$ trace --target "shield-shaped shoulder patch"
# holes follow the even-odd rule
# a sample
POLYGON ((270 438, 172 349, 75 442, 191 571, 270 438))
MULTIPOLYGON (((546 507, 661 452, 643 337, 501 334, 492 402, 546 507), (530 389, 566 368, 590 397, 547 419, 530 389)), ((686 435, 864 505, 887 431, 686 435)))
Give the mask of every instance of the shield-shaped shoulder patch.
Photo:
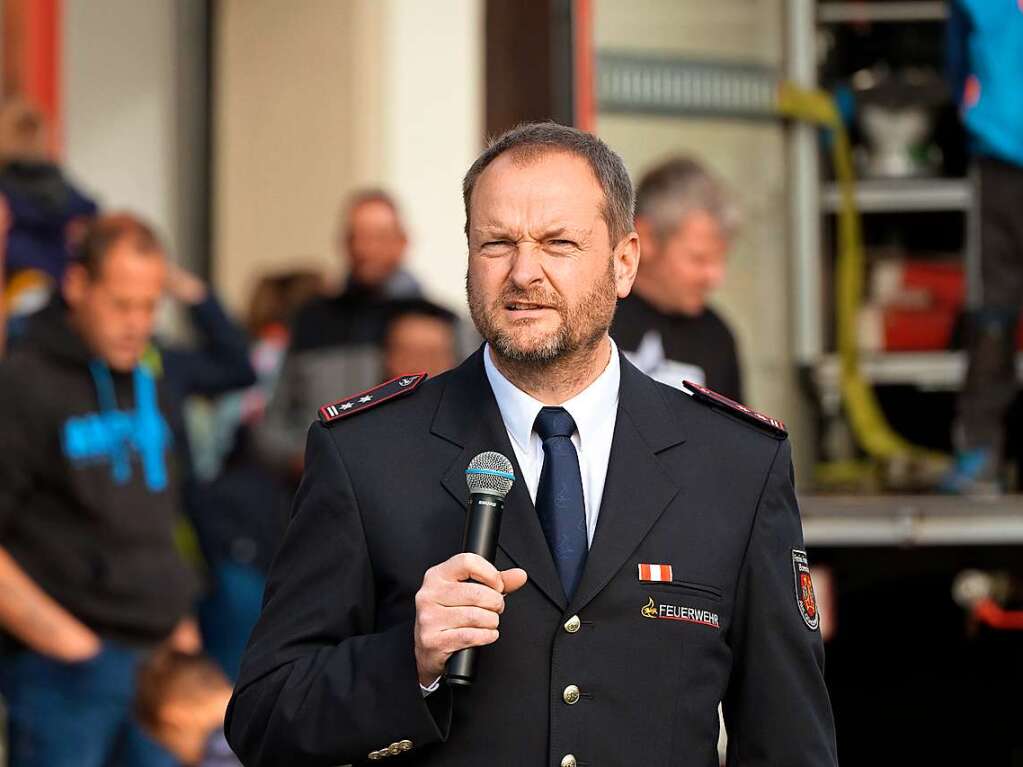
POLYGON ((819 616, 806 551, 792 549, 792 562, 794 578, 795 595, 798 608, 804 622, 811 631, 819 628, 819 616))

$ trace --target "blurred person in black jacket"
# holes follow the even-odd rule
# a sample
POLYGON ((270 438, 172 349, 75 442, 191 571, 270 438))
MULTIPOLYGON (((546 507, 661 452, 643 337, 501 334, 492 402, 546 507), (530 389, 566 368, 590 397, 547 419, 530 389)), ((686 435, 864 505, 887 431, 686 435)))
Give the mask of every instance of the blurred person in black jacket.
POLYGON ((635 227, 640 238, 642 258, 632 294, 620 301, 611 332, 612 336, 633 363, 656 380, 678 388, 685 379, 707 386, 736 401, 743 400, 742 378, 734 336, 723 318, 707 304, 712 293, 719 287, 725 276, 728 250, 737 228, 738 212, 720 182, 693 158, 680 157, 667 160, 646 173, 637 186, 635 227))
POLYGON ((144 736, 131 717, 135 669, 148 652, 164 643, 185 650, 198 649, 198 638, 189 611, 196 589, 195 577, 179 556, 173 535, 179 510, 179 474, 168 421, 170 403, 165 386, 141 360, 150 340, 167 273, 165 252, 152 230, 136 218, 125 214, 100 217, 85 234, 78 260, 66 270, 61 296, 33 319, 26 339, 0 367, 0 588, 5 596, 0 602, 0 687, 9 704, 11 764, 15 767, 41 767, 173 764, 172 758, 144 736))
POLYGON ((312 300, 298 315, 293 326, 290 348, 264 419, 254 433, 263 459, 296 482, 301 473, 309 415, 339 390, 364 390, 379 382, 382 348, 392 300, 420 296, 420 287, 403 266, 408 240, 396 201, 382 190, 365 190, 355 193, 347 202, 337 250, 349 268, 348 282, 341 294, 312 300))

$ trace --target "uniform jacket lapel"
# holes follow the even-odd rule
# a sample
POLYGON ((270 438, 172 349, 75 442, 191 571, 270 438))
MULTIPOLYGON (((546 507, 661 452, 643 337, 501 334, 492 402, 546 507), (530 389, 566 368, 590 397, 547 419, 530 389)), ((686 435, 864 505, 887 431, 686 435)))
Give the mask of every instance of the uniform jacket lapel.
POLYGON ((565 609, 566 601, 555 566, 505 428, 484 368, 481 348, 450 374, 432 424, 432 433, 463 448, 440 480, 464 516, 468 498, 464 471, 470 460, 483 451, 497 451, 508 457, 515 467, 516 480, 506 498, 498 545, 515 564, 526 571, 531 582, 538 588, 561 610, 565 609))
POLYGON ((621 568, 680 490, 679 484, 661 465, 658 454, 685 441, 681 425, 666 405, 658 385, 628 362, 623 355, 621 359, 621 377, 618 412, 600 512, 582 580, 569 606, 569 612, 578 612, 598 594, 621 568))

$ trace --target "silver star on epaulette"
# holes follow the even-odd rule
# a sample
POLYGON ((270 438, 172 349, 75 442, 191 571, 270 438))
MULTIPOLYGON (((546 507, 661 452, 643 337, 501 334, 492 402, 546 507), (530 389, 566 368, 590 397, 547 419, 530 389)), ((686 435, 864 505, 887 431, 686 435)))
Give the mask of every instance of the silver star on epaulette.
POLYGON ((347 402, 341 405, 340 404, 340 409, 343 410, 347 410, 352 408, 353 407, 353 403, 349 402, 347 402))
POLYGON ((370 395, 366 395, 359 398, 359 403, 364 403, 368 402, 372 400, 372 396, 370 395))

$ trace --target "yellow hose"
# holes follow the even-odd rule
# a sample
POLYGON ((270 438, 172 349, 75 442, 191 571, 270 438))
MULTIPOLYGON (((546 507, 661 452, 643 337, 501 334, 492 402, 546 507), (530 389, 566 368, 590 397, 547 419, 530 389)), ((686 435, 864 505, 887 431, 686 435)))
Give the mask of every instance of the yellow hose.
POLYGON ((863 377, 860 366, 856 321, 863 293, 865 262, 859 213, 855 202, 855 181, 852 152, 849 138, 831 94, 824 91, 799 88, 788 83, 781 83, 778 95, 778 109, 783 116, 817 124, 830 129, 833 135, 833 161, 840 197, 838 217, 838 256, 835 274, 837 348, 840 362, 840 391, 846 415, 856 442, 872 458, 883 461, 906 459, 931 463, 944 463, 948 457, 934 451, 914 445, 895 432, 886 419, 878 403, 872 387, 863 377))

